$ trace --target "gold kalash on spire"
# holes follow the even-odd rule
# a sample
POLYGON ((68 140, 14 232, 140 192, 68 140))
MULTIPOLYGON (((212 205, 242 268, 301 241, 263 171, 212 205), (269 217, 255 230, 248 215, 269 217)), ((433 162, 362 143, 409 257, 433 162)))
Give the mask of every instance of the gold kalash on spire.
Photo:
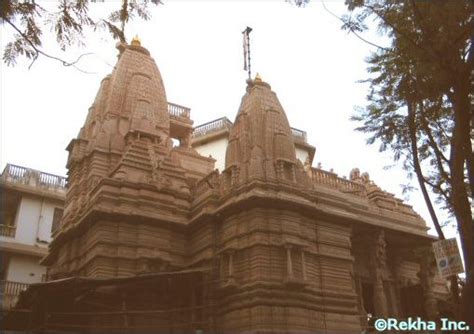
POLYGON ((137 36, 139 35, 135 35, 135 36, 132 40, 130 44, 130 45, 135 46, 141 46, 141 41, 139 37, 137 36))

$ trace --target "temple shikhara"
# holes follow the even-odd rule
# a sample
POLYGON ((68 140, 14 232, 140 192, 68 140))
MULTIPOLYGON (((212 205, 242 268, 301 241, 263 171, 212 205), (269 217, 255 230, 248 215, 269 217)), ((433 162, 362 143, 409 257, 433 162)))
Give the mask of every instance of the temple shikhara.
POLYGON ((194 128, 189 109, 167 101, 164 83, 157 66, 147 50, 135 38, 130 45, 120 44, 118 61, 112 73, 102 80, 98 94, 78 135, 68 146, 68 185, 63 216, 42 264, 48 267, 46 283, 34 284, 20 296, 17 308, 34 310, 28 327, 56 330, 92 331, 216 333, 233 332, 359 332, 370 327, 371 318, 420 316, 427 320, 439 318, 448 295, 446 282, 437 276, 429 251, 433 240, 424 221, 409 205, 378 187, 368 174, 354 168, 347 179, 313 165, 315 148, 306 142, 306 132, 291 128, 284 110, 271 86, 258 76, 248 81, 234 122, 223 118, 194 128))

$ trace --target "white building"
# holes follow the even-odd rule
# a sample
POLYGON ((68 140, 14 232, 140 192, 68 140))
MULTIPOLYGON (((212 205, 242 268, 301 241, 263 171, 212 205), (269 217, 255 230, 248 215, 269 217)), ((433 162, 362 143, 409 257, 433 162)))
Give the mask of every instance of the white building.
POLYGON ((0 178, 1 203, 0 212, 1 221, 0 226, 0 291, 3 308, 8 308, 15 302, 21 290, 25 289, 29 284, 43 281, 47 269, 39 264, 40 259, 47 254, 48 244, 51 240, 55 227, 62 215, 66 186, 66 178, 23 167, 7 164, 0 178))

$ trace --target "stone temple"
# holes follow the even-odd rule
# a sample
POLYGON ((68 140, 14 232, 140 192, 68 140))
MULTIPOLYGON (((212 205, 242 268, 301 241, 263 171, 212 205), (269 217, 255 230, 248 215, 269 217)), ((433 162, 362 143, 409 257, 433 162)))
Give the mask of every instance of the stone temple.
MULTIPOLYGON (((34 285, 20 297, 18 308, 33 310, 29 328, 84 331, 165 332, 210 333, 221 332, 358 332, 371 327, 370 317, 397 317, 420 316, 426 319, 438 318, 447 297, 446 282, 437 277, 428 252, 434 238, 428 235, 425 222, 411 207, 378 187, 368 176, 354 169, 348 179, 312 166, 314 147, 297 142, 282 105, 268 83, 258 77, 248 81, 235 121, 223 127, 226 140, 225 164, 221 170, 215 169, 215 159, 198 153, 203 141, 193 136, 193 125, 187 109, 168 103, 162 78, 154 60, 137 39, 129 45, 121 44, 118 63, 112 73, 103 79, 98 94, 78 135, 68 146, 68 188, 63 218, 43 264, 48 266, 48 282, 34 285), (297 158, 297 147, 307 147, 306 162, 297 158)), ((205 137, 212 143, 212 134, 205 137)))

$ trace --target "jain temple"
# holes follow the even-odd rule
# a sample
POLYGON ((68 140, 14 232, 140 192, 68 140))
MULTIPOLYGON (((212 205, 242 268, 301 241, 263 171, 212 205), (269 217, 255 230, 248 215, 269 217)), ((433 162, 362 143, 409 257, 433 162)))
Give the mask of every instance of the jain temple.
POLYGON ((47 266, 47 282, 34 284, 21 295, 16 307, 33 312, 26 318, 17 312, 5 318, 16 328, 82 332, 165 333, 357 333, 370 328, 373 318, 382 317, 437 319, 444 311, 448 293, 446 282, 437 276, 429 251, 433 240, 423 219, 406 203, 380 188, 365 174, 354 168, 348 179, 312 166, 315 148, 306 142, 306 132, 291 128, 284 110, 271 86, 259 77, 248 81, 240 104, 234 121, 223 118, 193 128, 190 109, 168 102, 162 77, 149 51, 135 38, 130 45, 120 44, 118 61, 112 73, 103 79, 83 126, 68 147, 68 185, 63 215, 42 265, 47 266))

